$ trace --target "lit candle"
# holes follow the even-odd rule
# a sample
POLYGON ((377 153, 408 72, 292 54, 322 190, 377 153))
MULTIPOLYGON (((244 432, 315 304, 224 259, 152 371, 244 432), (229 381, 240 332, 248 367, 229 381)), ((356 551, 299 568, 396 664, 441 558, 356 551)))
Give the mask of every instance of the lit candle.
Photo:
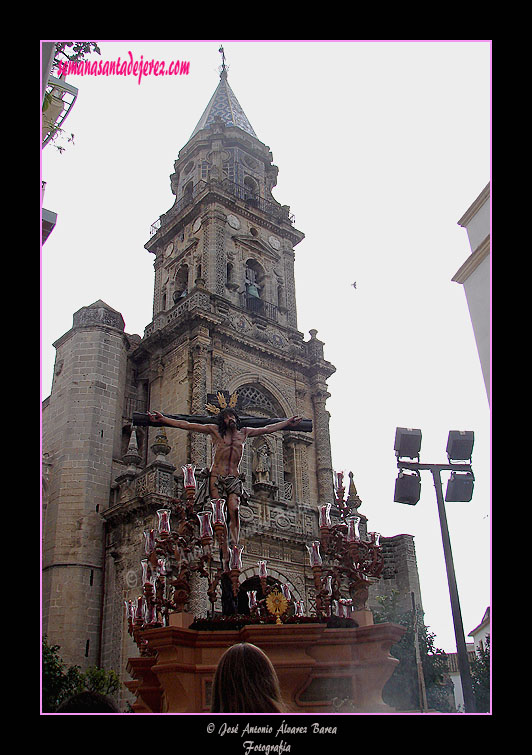
POLYGON ((159 518, 158 529, 160 534, 170 534, 170 516, 171 512, 167 509, 161 509, 156 512, 159 518))
POLYGON ((225 499, 212 499, 211 504, 213 511, 213 525, 224 525, 224 527, 226 523, 225 516, 225 499))
POLYGON ((155 604, 147 605, 146 612, 146 623, 151 624, 156 623, 157 619, 157 612, 155 604))
POLYGON ((144 600, 143 596, 139 596, 135 602, 135 620, 139 620, 142 621, 144 617, 144 600))
POLYGON ((326 579, 326 583, 325 590, 327 595, 332 596, 333 591, 332 588, 332 576, 328 576, 326 579))
POLYGON ((328 503, 319 507, 319 527, 322 528, 326 527, 329 528, 331 527, 331 521, 330 516, 331 504, 328 503))
POLYGON ((352 610, 353 600, 351 599, 341 599, 341 604, 343 605, 344 615, 345 618, 349 618, 352 610))
POLYGON ((306 545, 307 549, 309 553, 310 565, 311 567, 320 566, 322 565, 322 559, 319 551, 320 545, 320 541, 312 541, 311 543, 306 545))
POLYGON ((142 575, 141 580, 143 585, 149 582, 149 565, 147 559, 141 560, 142 575))
POLYGON ((211 525, 211 521, 212 511, 203 511, 196 514, 200 522, 200 538, 212 538, 213 533, 211 525))
POLYGON ((195 470, 195 466, 191 464, 187 464, 182 467, 184 478, 184 488, 187 489, 196 488, 196 483, 194 474, 195 470))
POLYGON ((372 532, 368 533, 370 538, 370 542, 376 546, 380 546, 380 537, 381 537, 380 533, 375 532, 372 532))
POLYGON ((233 545, 231 551, 230 562, 229 569, 242 570, 242 565, 241 556, 244 546, 242 545, 233 545))
POLYGON ((124 602, 126 610, 126 616, 128 620, 134 620, 134 608, 131 600, 126 600, 124 602))
POLYGON ((260 560, 259 562, 258 560, 259 573, 259 577, 262 578, 266 578, 267 576, 267 572, 266 565, 267 561, 265 560, 260 560))
POLYGON ((359 517, 350 517, 346 520, 348 525, 347 540, 349 542, 355 542, 360 540, 359 526, 359 517))
POLYGON ((154 529, 149 529, 151 530, 144 531, 145 545, 145 554, 150 555, 155 549, 155 533, 154 529))
POLYGON ((288 585, 284 584, 281 585, 283 596, 289 601, 291 598, 291 594, 288 585))

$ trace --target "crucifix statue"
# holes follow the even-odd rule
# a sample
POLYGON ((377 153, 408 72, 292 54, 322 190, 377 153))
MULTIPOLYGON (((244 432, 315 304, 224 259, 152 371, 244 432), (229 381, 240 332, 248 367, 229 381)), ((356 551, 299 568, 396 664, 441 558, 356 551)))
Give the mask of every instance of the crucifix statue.
MULTIPOLYGON (((244 476, 239 473, 239 467, 247 438, 276 432, 284 429, 308 432, 312 431, 312 421, 298 417, 269 419, 247 416, 239 417, 237 410, 238 395, 235 391, 230 397, 227 391, 220 391, 215 395, 209 395, 206 409, 210 412, 210 416, 190 415, 170 415, 155 411, 133 414, 133 424, 172 427, 188 431, 210 435, 214 452, 212 464, 204 484, 196 493, 196 501, 224 498, 227 506, 230 538, 233 545, 239 543, 240 524, 239 507, 242 500, 247 500, 247 494, 244 488, 244 476)), ((227 546, 223 554, 224 566, 228 566, 229 554, 227 546)))

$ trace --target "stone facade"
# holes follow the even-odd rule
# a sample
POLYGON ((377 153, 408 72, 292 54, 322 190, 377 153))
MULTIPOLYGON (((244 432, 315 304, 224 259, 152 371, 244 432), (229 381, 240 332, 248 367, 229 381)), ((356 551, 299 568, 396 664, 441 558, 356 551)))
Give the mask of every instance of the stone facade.
MULTIPOLYGON (((330 443, 327 381, 336 369, 324 358, 324 346, 313 329, 308 340, 297 329, 293 248, 305 237, 295 227, 288 207, 279 205, 271 194, 278 173, 270 151, 248 130, 207 112, 202 120, 210 125, 198 129, 179 154, 171 179, 175 205, 159 219, 145 248, 154 255, 153 319, 142 336, 125 334, 122 316, 101 301, 76 312, 72 329, 56 342, 57 354, 52 394, 44 403, 43 440, 45 471, 43 478, 43 631, 59 646, 65 662, 113 668, 126 680, 127 659, 137 651, 125 628, 124 601, 139 596, 143 531, 155 526, 157 508, 176 506, 183 493, 182 464, 191 463, 200 469, 212 463, 209 438, 166 427, 167 442, 161 442, 156 427, 132 428, 131 413, 149 408, 172 414, 205 414, 207 395, 221 389, 238 392, 245 414, 267 417, 289 417, 296 414, 312 419, 313 433, 283 432, 254 438, 247 444, 241 464, 250 504, 241 506, 241 541, 244 545, 242 582, 255 578, 258 559, 267 559, 270 578, 289 584, 292 594, 312 609, 315 592, 305 544, 317 536, 317 505, 334 501, 333 472, 330 443)), ((387 539, 390 558, 387 583, 409 592, 418 576, 410 536, 387 539)), ((200 579, 188 611, 204 616, 209 607, 200 579)))

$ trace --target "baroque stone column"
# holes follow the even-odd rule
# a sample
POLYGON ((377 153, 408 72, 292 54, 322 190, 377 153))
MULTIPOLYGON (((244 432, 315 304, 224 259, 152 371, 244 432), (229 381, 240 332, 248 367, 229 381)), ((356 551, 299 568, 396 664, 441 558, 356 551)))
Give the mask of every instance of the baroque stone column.
POLYGON ((319 503, 322 504, 334 501, 334 494, 333 473, 330 442, 329 423, 330 415, 325 406, 327 398, 331 396, 326 390, 318 389, 311 396, 313 402, 315 423, 314 428, 316 454, 318 493, 319 503))
MULTIPOLYGON (((207 340, 196 337, 191 348, 192 370, 191 403, 191 414, 204 414, 207 401, 207 382, 209 353, 207 340)), ((190 462, 196 465, 197 467, 208 466, 208 457, 207 436, 199 433, 190 433, 190 439, 191 457, 190 462)))

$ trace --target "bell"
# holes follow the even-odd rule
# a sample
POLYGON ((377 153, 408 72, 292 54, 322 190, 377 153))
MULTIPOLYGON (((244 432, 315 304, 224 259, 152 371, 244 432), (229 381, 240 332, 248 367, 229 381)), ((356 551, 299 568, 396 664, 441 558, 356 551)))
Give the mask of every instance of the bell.
POLYGON ((255 284, 251 283, 247 285, 247 295, 252 297, 259 298, 259 292, 255 284))

